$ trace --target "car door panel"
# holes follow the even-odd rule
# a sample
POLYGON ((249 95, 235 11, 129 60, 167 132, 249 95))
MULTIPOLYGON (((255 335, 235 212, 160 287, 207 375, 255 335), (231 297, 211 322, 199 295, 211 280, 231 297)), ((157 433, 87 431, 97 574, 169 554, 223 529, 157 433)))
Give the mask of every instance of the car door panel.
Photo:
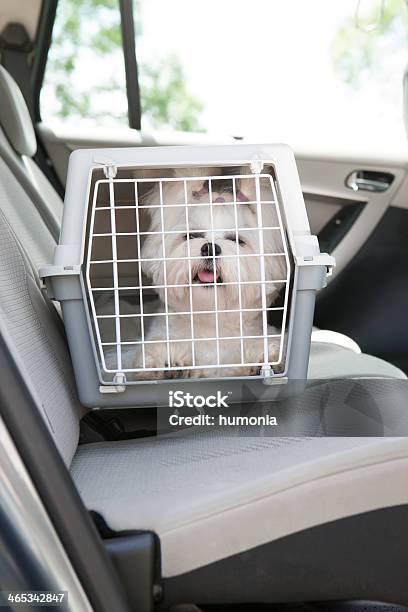
POLYGON ((391 206, 385 213, 380 222, 366 242, 341 274, 318 296, 315 314, 315 324, 326 329, 332 329, 352 337, 360 346, 363 351, 382 358, 408 372, 408 327, 406 323, 406 314, 408 310, 408 284, 407 280, 408 260, 408 209, 391 206))
POLYGON ((321 159, 316 159, 296 156, 298 167, 312 229, 318 236, 333 214, 339 213, 342 207, 359 203, 363 205, 360 212, 332 253, 336 259, 336 265, 330 282, 343 271, 369 237, 392 202, 405 177, 405 168, 396 164, 384 165, 375 165, 362 158, 350 162, 321 159), (350 173, 360 168, 382 172, 389 172, 394 175, 394 180, 391 186, 383 193, 374 193, 367 191, 354 191, 347 187, 345 182, 350 173))

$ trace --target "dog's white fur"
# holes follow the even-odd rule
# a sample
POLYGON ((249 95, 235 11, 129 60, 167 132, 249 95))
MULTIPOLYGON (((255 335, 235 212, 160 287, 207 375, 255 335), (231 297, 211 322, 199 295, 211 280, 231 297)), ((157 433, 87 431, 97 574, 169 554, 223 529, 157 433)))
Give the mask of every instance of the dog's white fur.
MULTIPOLYGON (((236 197, 241 202, 234 207, 231 179, 224 181, 215 181, 212 191, 213 211, 211 228, 211 214, 205 176, 222 174, 220 170, 182 169, 174 173, 175 177, 203 175, 203 179, 187 181, 187 200, 200 206, 188 207, 189 246, 186 238, 187 226, 184 188, 183 181, 163 183, 162 197, 164 206, 153 206, 161 203, 158 185, 142 202, 151 205, 149 231, 160 233, 147 236, 141 246, 142 270, 154 287, 169 286, 155 289, 161 301, 152 312, 164 312, 167 302, 168 314, 170 362, 165 342, 144 345, 146 368, 160 368, 160 371, 142 371, 136 374, 136 379, 147 379, 177 377, 201 377, 251 375, 258 371, 259 367, 238 365, 241 360, 241 335, 240 308, 261 309, 261 283, 242 285, 240 302, 238 285, 223 284, 261 280, 260 257, 238 257, 246 254, 259 253, 259 230, 249 228, 258 228, 256 204, 246 203, 256 200, 254 179, 241 179, 236 188, 236 197), (221 250, 220 256, 215 259, 201 256, 202 245, 216 243, 221 250), (193 314, 195 366, 203 366, 198 369, 171 370, 168 365, 183 368, 192 365, 192 334, 190 310, 193 314), (219 341, 220 364, 238 364, 226 367, 210 368, 205 365, 217 364, 217 342, 207 338, 226 337, 233 339, 219 341), (215 287, 201 283, 198 276, 212 279, 214 260, 219 284, 215 293, 215 287), (176 231, 180 233, 164 234, 164 254, 163 249, 162 225, 165 231, 176 231), (241 229, 238 233, 241 244, 236 242, 236 220, 241 229), (216 322, 215 311, 229 309, 237 312, 219 313, 216 322), (189 248, 190 256, 199 258, 188 261, 189 248), (187 342, 173 342, 184 338, 187 342), (196 314, 206 310, 209 314, 196 314), (159 260, 165 256, 165 262, 159 260)), ((166 316, 144 317, 144 341, 166 339, 166 316)), ((244 336, 263 336, 262 312, 242 312, 242 330, 244 336)), ((244 363, 263 363, 264 341, 260 338, 243 340, 244 363)), ((286 271, 283 257, 264 257, 266 280, 285 278, 286 271)), ((279 231, 265 230, 263 236, 265 253, 282 252, 282 243, 279 231)), ((126 349, 127 367, 142 368, 142 348, 138 345, 126 349)), ((278 226, 274 204, 261 204, 263 227, 278 226)), ((266 285, 267 307, 274 301, 280 288, 272 283, 266 285)), ((275 361, 279 347, 278 339, 269 339, 269 361, 275 361)), ((273 200, 271 187, 266 182, 261 184, 261 200, 273 200)), ((268 334, 280 333, 275 328, 268 326, 268 334)))

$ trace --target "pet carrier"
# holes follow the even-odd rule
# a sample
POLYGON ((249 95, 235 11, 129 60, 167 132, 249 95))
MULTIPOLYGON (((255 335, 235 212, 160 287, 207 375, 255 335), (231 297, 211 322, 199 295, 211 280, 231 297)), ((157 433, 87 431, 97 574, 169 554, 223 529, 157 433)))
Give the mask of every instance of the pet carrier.
POLYGON ((301 391, 306 380, 316 291, 323 287, 334 261, 329 255, 320 253, 317 239, 310 231, 293 153, 286 145, 235 145, 221 146, 170 147, 79 150, 71 154, 60 240, 55 252, 54 264, 40 269, 50 297, 61 304, 80 399, 85 405, 97 407, 167 405, 175 392, 206 396, 218 391, 232 403, 257 399, 273 400, 289 388, 301 391))

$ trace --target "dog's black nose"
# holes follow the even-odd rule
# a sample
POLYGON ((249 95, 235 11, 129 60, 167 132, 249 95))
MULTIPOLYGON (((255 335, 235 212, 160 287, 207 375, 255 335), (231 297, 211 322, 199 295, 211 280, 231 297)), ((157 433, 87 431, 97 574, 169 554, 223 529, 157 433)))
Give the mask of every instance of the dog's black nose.
POLYGON ((221 248, 218 244, 214 243, 214 250, 213 248, 213 244, 208 242, 201 247, 201 255, 204 257, 210 257, 214 255, 216 256, 221 254, 221 248))

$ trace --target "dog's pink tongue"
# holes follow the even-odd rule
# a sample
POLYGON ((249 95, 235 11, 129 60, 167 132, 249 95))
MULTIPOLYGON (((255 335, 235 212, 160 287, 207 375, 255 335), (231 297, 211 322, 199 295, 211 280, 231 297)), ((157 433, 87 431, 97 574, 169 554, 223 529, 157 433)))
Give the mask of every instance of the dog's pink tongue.
POLYGON ((213 283, 214 281, 214 272, 207 270, 202 270, 198 272, 198 277, 201 283, 213 283))

